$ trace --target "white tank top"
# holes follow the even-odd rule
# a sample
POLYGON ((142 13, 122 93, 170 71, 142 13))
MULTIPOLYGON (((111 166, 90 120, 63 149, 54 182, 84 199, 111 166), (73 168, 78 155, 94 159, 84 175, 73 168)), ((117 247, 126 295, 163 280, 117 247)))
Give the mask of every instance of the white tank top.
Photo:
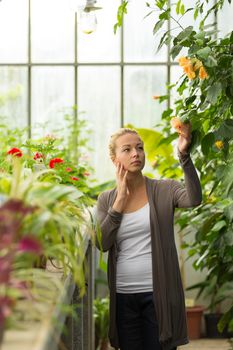
POLYGON ((116 282, 116 291, 119 293, 136 293, 153 291, 152 274, 152 265, 151 242, 150 221, 149 212, 150 214, 149 206, 149 202, 146 205, 138 210, 131 213, 127 213, 123 214, 122 221, 117 233, 117 248, 118 252, 117 259, 116 282))

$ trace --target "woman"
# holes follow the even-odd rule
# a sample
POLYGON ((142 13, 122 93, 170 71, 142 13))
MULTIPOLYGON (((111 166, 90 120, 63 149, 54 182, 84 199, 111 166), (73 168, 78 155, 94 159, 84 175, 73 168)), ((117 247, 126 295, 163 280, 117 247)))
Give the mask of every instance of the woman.
POLYGON ((121 129, 112 136, 109 147, 111 159, 116 167, 116 179, 117 185, 115 189, 103 192, 99 197, 97 207, 97 219, 102 233, 96 245, 104 251, 109 251, 108 260, 108 280, 110 291, 110 318, 109 337, 111 345, 116 349, 127 350, 174 350, 179 345, 188 343, 184 297, 174 237, 173 223, 175 207, 184 208, 198 206, 201 202, 201 189, 198 177, 188 151, 191 140, 191 124, 185 124, 182 132, 179 133, 178 148, 179 159, 184 172, 185 188, 181 183, 171 179, 149 179, 141 174, 145 163, 145 155, 142 141, 137 132, 131 129, 121 129))

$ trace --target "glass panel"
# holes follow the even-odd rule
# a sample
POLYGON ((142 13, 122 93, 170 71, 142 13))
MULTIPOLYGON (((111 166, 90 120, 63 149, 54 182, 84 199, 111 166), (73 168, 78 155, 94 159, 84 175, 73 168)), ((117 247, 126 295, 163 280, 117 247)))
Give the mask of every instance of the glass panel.
POLYGON ((146 67, 129 67, 125 66, 124 105, 124 123, 126 124, 130 123, 137 127, 151 128, 160 121, 162 112, 166 107, 166 102, 161 104, 156 100, 152 99, 154 95, 162 95, 166 94, 167 69, 166 66, 146 67))
POLYGON ((32 0, 32 31, 31 35, 32 39, 32 62, 70 62, 74 61, 74 25, 75 13, 69 7, 67 0, 32 0))
POLYGON ((85 111, 85 115, 93 132, 90 136, 90 146, 94 149, 91 155, 92 165, 95 170, 94 176, 100 181, 105 181, 115 177, 115 171, 111 161, 108 155, 108 142, 111 135, 114 131, 120 127, 120 67, 80 67, 78 77, 79 75, 79 111, 85 111))
MULTIPOLYGON (((167 60, 167 50, 165 46, 157 53, 156 53, 158 45, 160 40, 160 36, 153 36, 153 28, 158 19, 157 12, 155 12, 148 17, 144 18, 150 11, 146 5, 144 1, 133 1, 128 3, 128 13, 125 17, 124 24, 124 60, 130 62, 138 62, 143 61, 150 62, 159 61, 159 62, 167 60)), ((163 29, 167 29, 165 25, 163 29)))
POLYGON ((63 118, 67 108, 69 108, 74 105, 74 69, 71 67, 34 67, 32 70, 32 130, 34 135, 37 134, 43 135, 49 133, 56 127, 61 128, 63 124, 63 118))
MULTIPOLYGON (((179 86, 182 81, 184 77, 183 74, 183 70, 180 66, 176 65, 171 67, 171 84, 176 84, 171 91, 171 95, 170 93, 171 98, 170 103, 171 101, 171 108, 174 108, 174 101, 180 98, 182 98, 181 97, 176 90, 178 86, 179 86)), ((185 91, 184 94, 186 93, 187 94, 189 92, 185 91)))
POLYGON ((120 0, 110 1, 103 1, 98 0, 95 6, 100 6, 103 8, 94 12, 97 19, 97 26, 96 31, 90 34, 86 34, 82 32, 82 24, 79 19, 78 42, 78 58, 79 62, 120 62, 120 31, 118 30, 116 35, 114 35, 113 28, 114 24, 116 20, 117 9, 120 3, 120 0))
POLYGON ((0 62, 9 63, 19 63, 26 62, 28 58, 28 11, 27 0, 9 0, 5 1, 0 1, 0 41, 1 45, 0 56, 0 62))
POLYGON ((10 127, 25 127, 27 124, 27 103, 28 99, 27 80, 27 68, 9 67, 0 67, 0 79, 1 83, 0 88, 0 117, 3 117, 10 127))
POLYGON ((230 5, 227 0, 226 2, 225 0, 223 8, 218 14, 218 28, 220 31, 218 34, 219 37, 222 37, 226 35, 232 31, 233 29, 232 21, 233 13, 233 1, 230 5))

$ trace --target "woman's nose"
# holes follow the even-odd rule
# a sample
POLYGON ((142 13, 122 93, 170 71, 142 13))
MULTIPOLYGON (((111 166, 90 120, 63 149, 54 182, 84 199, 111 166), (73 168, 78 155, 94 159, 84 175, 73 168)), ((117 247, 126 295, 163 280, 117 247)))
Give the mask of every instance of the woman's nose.
POLYGON ((138 155, 138 151, 135 147, 135 149, 132 149, 132 157, 137 157, 138 155))

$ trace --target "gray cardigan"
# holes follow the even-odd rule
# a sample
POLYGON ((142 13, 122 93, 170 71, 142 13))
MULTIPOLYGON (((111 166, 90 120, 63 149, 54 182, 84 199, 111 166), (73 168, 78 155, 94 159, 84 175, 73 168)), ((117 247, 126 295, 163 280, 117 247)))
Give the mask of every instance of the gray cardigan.
MULTIPOLYGON (((145 177, 146 183, 146 187, 150 209, 151 240, 152 248, 153 293, 156 313, 159 327, 159 339, 163 350, 168 350, 179 345, 188 343, 184 295, 180 273, 178 259, 174 237, 174 211, 175 207, 182 208, 194 207, 200 205, 202 198, 201 188, 199 179, 189 154, 185 155, 178 153, 179 157, 180 163, 184 171, 185 187, 179 182, 172 179, 166 179, 158 180, 145 177)), ((96 243, 98 248, 104 251, 109 251, 108 258, 108 281, 110 292, 110 314, 109 337, 111 345, 117 350, 119 346, 116 324, 116 260, 117 256, 116 241, 117 232, 122 218, 122 214, 115 211, 111 208, 117 195, 116 188, 112 190, 103 192, 99 197, 97 205, 97 220, 100 226, 101 232, 101 238, 96 243)))

